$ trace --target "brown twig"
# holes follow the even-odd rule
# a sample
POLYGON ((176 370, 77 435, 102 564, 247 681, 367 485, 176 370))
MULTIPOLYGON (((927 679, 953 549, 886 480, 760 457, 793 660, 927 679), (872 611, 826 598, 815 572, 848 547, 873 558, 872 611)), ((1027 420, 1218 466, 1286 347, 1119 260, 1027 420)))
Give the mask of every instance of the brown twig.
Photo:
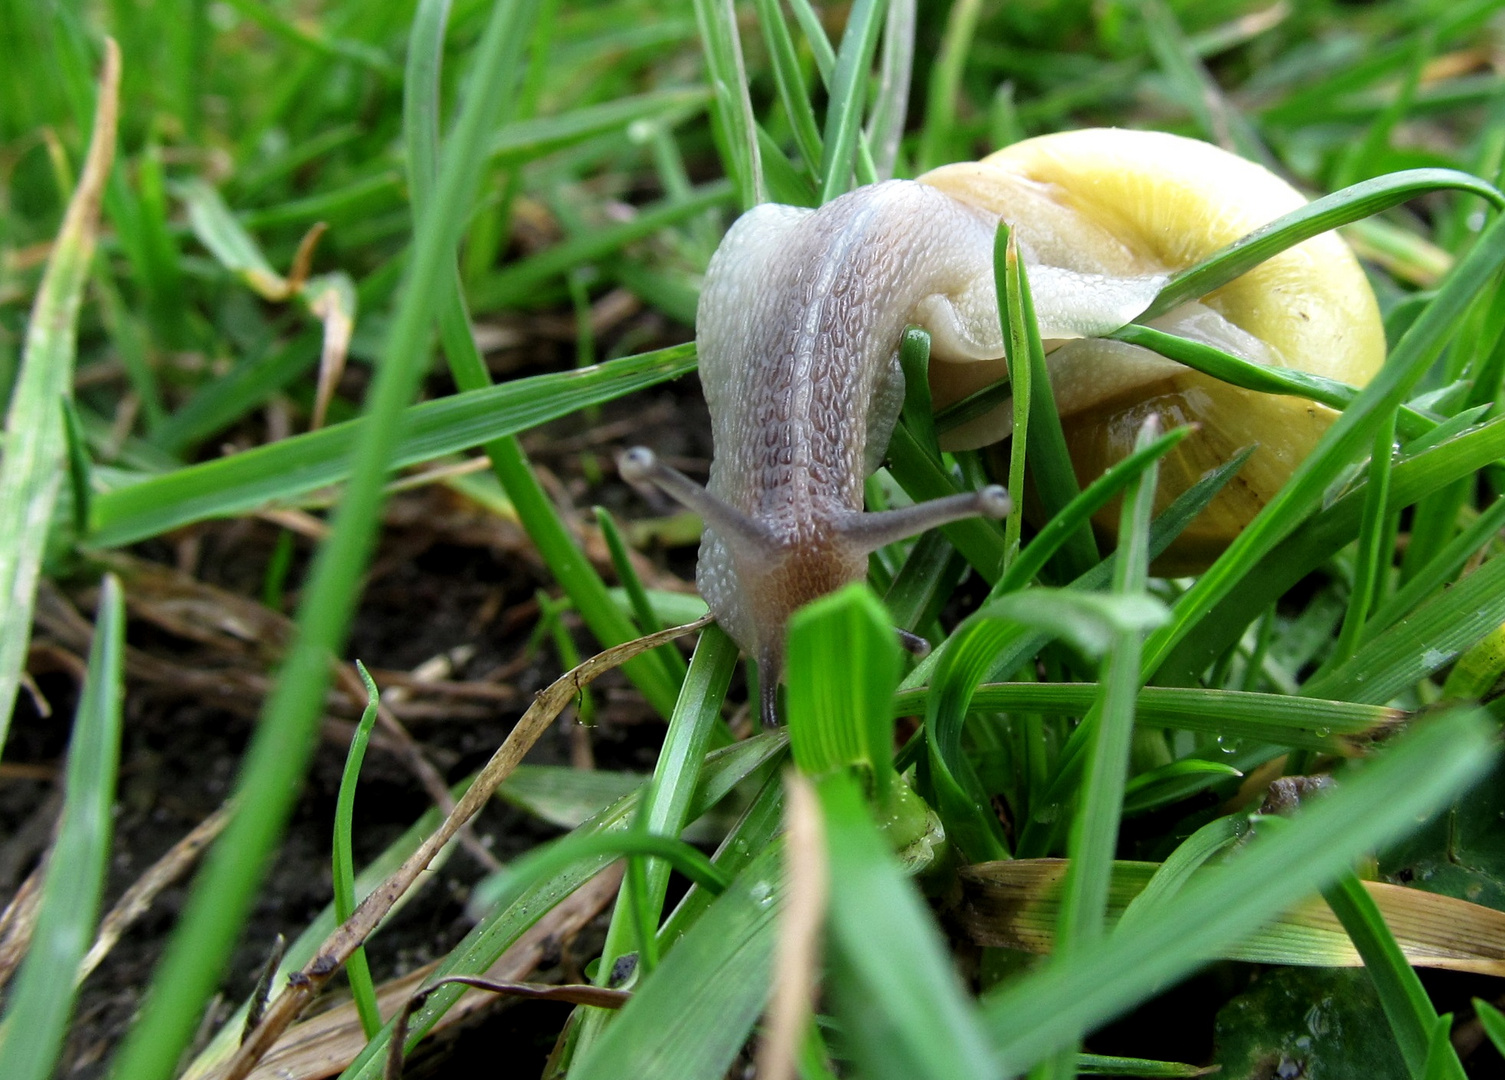
POLYGON ((411 887, 438 852, 489 799, 560 712, 600 675, 657 646, 704 628, 712 620, 708 617, 610 648, 578 665, 540 693, 440 827, 388 879, 371 892, 350 917, 330 934, 309 964, 289 978, 288 988, 271 1004, 261 1025, 250 1034, 226 1069, 222 1080, 244 1080, 256 1063, 356 949, 369 937, 400 897, 411 887))

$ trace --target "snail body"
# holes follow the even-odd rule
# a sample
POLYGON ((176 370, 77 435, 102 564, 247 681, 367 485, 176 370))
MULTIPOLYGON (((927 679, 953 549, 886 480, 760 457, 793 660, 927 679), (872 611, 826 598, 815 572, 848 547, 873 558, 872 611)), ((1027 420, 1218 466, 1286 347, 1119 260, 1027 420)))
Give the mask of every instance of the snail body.
MULTIPOLYGON (((1301 195, 1263 169, 1201 142, 1155 133, 1097 129, 1031 139, 978 162, 943 167, 915 180, 869 184, 814 210, 764 204, 735 222, 711 261, 696 317, 700 372, 712 418, 714 455, 706 489, 635 448, 620 459, 624 478, 658 487, 703 515, 705 524, 696 583, 720 624, 760 664, 763 717, 770 722, 787 620, 796 607, 865 575, 867 554, 881 546, 965 516, 1007 514, 1008 498, 999 487, 878 514, 862 512, 863 479, 880 464, 905 396, 897 347, 905 325, 918 323, 932 334, 931 390, 939 406, 1007 377, 993 272, 993 241, 1000 219, 1011 223, 1027 267, 1058 406, 1079 475, 1088 481, 1129 451, 1140 420, 1151 411, 1204 425, 1163 467, 1161 499, 1173 498, 1234 449, 1261 442, 1249 468, 1193 527, 1187 559, 1216 547, 1271 496, 1332 418, 1320 405, 1238 390, 1132 345, 1098 339, 1144 312, 1172 274, 1301 203, 1301 195)), ((1297 246, 1203 299, 1167 314, 1156 324, 1246 357, 1364 383, 1383 360, 1384 340, 1374 297, 1347 246, 1330 234, 1297 246)), ((947 435, 947 449, 978 447, 1008 436, 1013 420, 1007 404, 947 435)))

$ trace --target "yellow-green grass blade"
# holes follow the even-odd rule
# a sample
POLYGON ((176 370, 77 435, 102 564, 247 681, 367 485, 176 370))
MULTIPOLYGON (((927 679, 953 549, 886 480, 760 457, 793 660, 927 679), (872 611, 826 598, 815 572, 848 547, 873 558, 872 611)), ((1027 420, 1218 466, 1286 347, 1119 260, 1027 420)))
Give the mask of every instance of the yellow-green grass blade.
POLYGON ((56 840, 49 854, 38 913, 30 947, 0 1023, 0 1075, 10 1080, 45 1080, 52 1075, 67 1032, 77 986, 69 974, 76 971, 94 936, 109 862, 113 806, 120 747, 125 616, 122 590, 116 578, 107 574, 101 590, 95 632, 69 750, 64 805, 56 840))
POLYGON ((0 454, 0 748, 5 740, 28 647, 36 590, 53 509, 67 466, 65 418, 60 402, 71 393, 77 345, 77 319, 95 248, 101 202, 114 154, 119 98, 120 60, 118 48, 108 41, 88 156, 56 238, 31 314, 21 364, 7 414, 0 454))

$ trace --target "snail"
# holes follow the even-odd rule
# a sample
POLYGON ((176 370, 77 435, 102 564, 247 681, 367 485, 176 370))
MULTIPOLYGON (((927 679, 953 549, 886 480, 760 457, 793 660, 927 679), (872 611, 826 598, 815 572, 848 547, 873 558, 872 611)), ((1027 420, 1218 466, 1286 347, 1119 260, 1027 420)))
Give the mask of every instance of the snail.
MULTIPOLYGON (((1334 417, 1323 405, 1234 388, 1136 346, 1101 338, 1143 313, 1171 275, 1303 203, 1302 195, 1265 169, 1203 142, 1162 133, 1097 128, 1032 138, 976 162, 943 166, 913 181, 893 180, 861 187, 813 211, 765 203, 733 224, 710 263, 696 318, 700 372, 712 418, 714 455, 705 489, 638 446, 619 460, 623 478, 659 488, 705 518, 697 585, 720 624, 760 666, 761 716, 771 723, 787 619, 801 604, 864 576, 869 551, 964 516, 1005 516, 1009 497, 998 487, 882 513, 862 512, 863 478, 880 464, 904 397, 897 349, 905 325, 918 324, 931 334, 930 390, 938 408, 1007 377, 993 272, 993 243, 1000 218, 1011 224, 1028 271, 1054 393, 1078 476, 1087 482, 1128 453, 1142 420, 1151 413, 1201 425, 1161 465, 1161 506, 1245 445, 1260 446, 1245 468, 1162 558, 1160 570, 1195 567, 1220 550, 1277 490, 1334 417)), ((1291 248, 1207 296, 1165 314, 1154 325, 1254 360, 1364 384, 1384 360, 1384 336, 1376 301, 1354 256, 1335 234, 1325 234, 1291 248)), ((944 435, 945 449, 973 449, 1008 437, 1013 417, 1007 403, 944 435)))

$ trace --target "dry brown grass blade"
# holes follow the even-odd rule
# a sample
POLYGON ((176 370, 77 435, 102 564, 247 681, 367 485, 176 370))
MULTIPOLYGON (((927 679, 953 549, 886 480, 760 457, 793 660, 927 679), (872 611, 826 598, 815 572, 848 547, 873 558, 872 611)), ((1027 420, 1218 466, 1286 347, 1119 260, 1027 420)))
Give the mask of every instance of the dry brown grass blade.
MULTIPOLYGON (((1417 966, 1505 976, 1505 912, 1451 897, 1382 882, 1366 881, 1365 885, 1409 962, 1417 966)), ((1052 949, 1060 888, 1066 872, 1067 860, 1040 859, 976 864, 962 871, 962 900, 951 912, 957 923, 978 944, 1046 954, 1052 949)), ((1362 961, 1336 917, 1320 897, 1312 897, 1221 954, 1226 959, 1313 966, 1361 966, 1362 961)), ((1116 920, 1130 900, 1139 893, 1159 864, 1116 862, 1110 896, 1109 918, 1116 920)))
POLYGON ((820 966, 820 942, 829 888, 828 866, 823 821, 814 788, 808 779, 792 770, 785 774, 785 857, 788 873, 775 960, 772 998, 765 1016, 765 1032, 758 1051, 756 1073, 760 1080, 793 1080, 799 1047, 813 1016, 820 966))
POLYGON ((290 984, 269 1008, 261 1025, 249 1036, 223 1073, 224 1080, 244 1080, 281 1034, 380 923, 395 902, 417 880, 433 857, 486 802, 563 710, 596 678, 646 651, 704 628, 711 620, 707 617, 608 649, 572 669, 540 693, 443 823, 389 878, 370 893, 350 918, 327 938, 311 962, 289 979, 290 984))
MULTIPOLYGON (((349 1001, 289 1028, 250 1075, 249 1080, 320 1080, 343 1071, 368 1043, 353 1003, 349 1001)), ((512 983, 524 979, 558 948, 558 943, 575 935, 615 898, 622 872, 621 863, 602 871, 556 907, 518 939, 486 973, 486 978, 512 983)), ((435 962, 378 986, 378 1006, 384 1020, 394 1016, 438 967, 435 962)), ((455 1024, 497 1000, 491 995, 479 992, 464 994, 436 1024, 436 1031, 455 1024)), ((211 1072, 204 1080, 223 1080, 224 1070, 211 1072)))

